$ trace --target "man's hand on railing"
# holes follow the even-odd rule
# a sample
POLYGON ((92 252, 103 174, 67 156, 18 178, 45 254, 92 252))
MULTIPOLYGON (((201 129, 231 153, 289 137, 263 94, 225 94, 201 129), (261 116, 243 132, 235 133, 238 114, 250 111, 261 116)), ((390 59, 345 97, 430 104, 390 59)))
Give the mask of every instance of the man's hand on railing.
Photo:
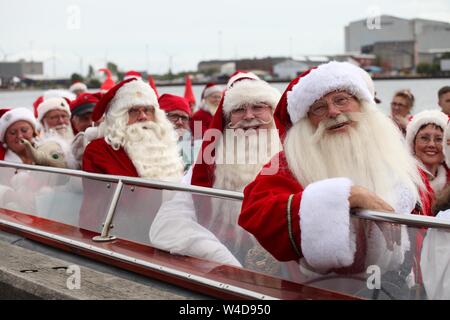
POLYGON ((352 209, 365 209, 378 211, 389 212, 394 212, 394 210, 391 206, 378 196, 374 193, 363 187, 359 186, 352 186, 350 195, 349 200, 351 210, 352 209))

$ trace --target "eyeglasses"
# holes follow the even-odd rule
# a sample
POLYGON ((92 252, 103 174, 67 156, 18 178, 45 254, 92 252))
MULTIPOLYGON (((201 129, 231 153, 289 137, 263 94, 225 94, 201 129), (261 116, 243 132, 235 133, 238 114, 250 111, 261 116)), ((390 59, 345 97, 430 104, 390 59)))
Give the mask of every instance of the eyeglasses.
POLYGON ((416 139, 416 142, 421 145, 426 145, 430 143, 431 142, 433 142, 438 145, 442 145, 443 141, 443 136, 441 135, 436 136, 432 135, 425 134, 423 135, 418 135, 416 139))
POLYGON ((138 118, 139 117, 141 113, 143 113, 147 116, 153 115, 155 111, 154 107, 152 106, 148 107, 134 107, 129 109, 128 112, 129 117, 136 118, 138 118))
POLYGON ((190 118, 190 117, 184 115, 174 114, 167 114, 167 118, 170 119, 168 120, 174 123, 178 122, 180 120, 184 123, 185 123, 189 122, 190 118))
POLYGON ((391 106, 393 107, 408 108, 408 106, 402 103, 392 102, 391 101, 391 106))
POLYGON ((247 105, 243 105, 238 108, 231 111, 231 115, 235 116, 236 117, 242 117, 249 111, 247 110, 251 110, 252 114, 256 116, 258 116, 262 114, 270 107, 268 104, 263 103, 259 103, 257 104, 247 105))
MULTIPOLYGON (((332 98, 332 103, 337 109, 342 110, 348 107, 348 106, 353 98, 354 99, 352 96, 343 94, 338 94, 332 98)), ((327 102, 323 100, 315 102, 310 108, 308 112, 316 116, 324 116, 328 111, 329 107, 327 102)))
POLYGON ((59 114, 50 116, 47 116, 43 117, 51 121, 57 121, 59 119, 65 120, 69 119, 69 115, 68 114, 64 112, 64 113, 59 114))

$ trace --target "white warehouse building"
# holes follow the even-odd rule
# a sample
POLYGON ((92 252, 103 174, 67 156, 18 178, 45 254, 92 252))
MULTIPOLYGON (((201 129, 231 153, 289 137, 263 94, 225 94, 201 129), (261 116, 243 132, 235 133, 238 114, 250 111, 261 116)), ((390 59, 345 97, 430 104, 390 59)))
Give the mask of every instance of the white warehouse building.
POLYGON ((421 19, 405 19, 387 15, 382 15, 377 18, 370 18, 351 22, 345 29, 345 48, 346 52, 361 52, 361 48, 365 46, 372 45, 378 42, 415 42, 416 52, 426 52, 437 49, 446 49, 450 48, 450 23, 421 19))

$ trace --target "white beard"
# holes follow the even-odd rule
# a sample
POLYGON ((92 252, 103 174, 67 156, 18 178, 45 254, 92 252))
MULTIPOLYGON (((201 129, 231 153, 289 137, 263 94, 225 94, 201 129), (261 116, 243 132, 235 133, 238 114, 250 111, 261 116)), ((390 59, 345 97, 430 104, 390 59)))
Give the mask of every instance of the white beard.
MULTIPOLYGON (((364 187, 376 194, 392 206, 397 214, 410 214, 416 203, 420 200, 419 189, 426 190, 418 169, 418 162, 409 152, 403 137, 392 121, 371 105, 362 105, 362 113, 356 113, 357 126, 344 133, 326 134, 320 135, 320 128, 316 130, 312 126, 308 118, 302 119, 289 130, 285 141, 284 148, 289 169, 304 188, 313 182, 336 177, 346 177, 352 180, 354 184, 364 187)), ((380 228, 387 231, 392 227, 388 224, 383 223, 379 225, 363 221, 369 227, 365 229, 366 245, 366 265, 378 265, 383 272, 390 270, 396 270, 404 260, 404 254, 410 247, 407 231, 404 226, 400 228, 401 243, 394 246, 392 251, 388 249, 380 228)), ((352 233, 356 230, 356 223, 360 219, 352 219, 352 233)))
POLYGON ((46 122, 44 126, 45 130, 45 135, 48 136, 56 135, 63 139, 70 144, 73 140, 74 138, 74 134, 71 125, 60 125, 56 127, 52 128, 48 128, 46 122))
POLYGON ((124 148, 127 154, 133 163, 140 177, 145 178, 175 182, 179 182, 182 176, 183 170, 183 164, 177 146, 175 134, 173 130, 169 131, 165 130, 155 122, 150 121, 146 122, 141 122, 126 126, 124 140, 124 148))
MULTIPOLYGON (((241 135, 235 140, 234 148, 226 147, 227 141, 231 141, 231 135, 225 135, 225 138, 220 138, 216 147, 216 161, 213 188, 242 192, 246 185, 253 181, 261 170, 264 165, 269 162, 274 155, 280 151, 281 145, 276 130, 268 130, 269 134, 261 139, 257 139, 259 135, 254 132, 248 136, 241 135), (259 157, 251 158, 256 155, 259 157)), ((241 206, 241 202, 214 198, 213 210, 224 224, 236 223, 241 206)), ((230 129, 225 131, 231 134, 234 130, 230 129)))
POLYGON ((315 130, 307 118, 302 119, 289 130, 284 145, 286 157, 289 168, 300 183, 304 187, 315 181, 336 177, 349 177, 355 185, 363 186, 375 193, 392 206, 399 213, 410 213, 416 202, 420 200, 418 188, 424 188, 422 179, 418 171, 418 164, 414 157, 409 153, 403 138, 398 130, 389 119, 371 105, 362 105, 362 112, 353 114, 357 116, 357 123, 355 128, 351 127, 347 133, 326 134, 326 132, 320 135, 320 129, 315 130))
POLYGON ((281 150, 281 145, 278 137, 277 130, 270 129, 260 131, 263 133, 258 133, 253 130, 249 130, 244 133, 240 130, 227 129, 225 135, 219 139, 216 148, 215 171, 214 182, 213 187, 215 188, 236 191, 242 191, 247 184, 253 181, 264 165, 270 161, 274 155, 281 150), (231 144, 226 142, 231 140, 231 144))

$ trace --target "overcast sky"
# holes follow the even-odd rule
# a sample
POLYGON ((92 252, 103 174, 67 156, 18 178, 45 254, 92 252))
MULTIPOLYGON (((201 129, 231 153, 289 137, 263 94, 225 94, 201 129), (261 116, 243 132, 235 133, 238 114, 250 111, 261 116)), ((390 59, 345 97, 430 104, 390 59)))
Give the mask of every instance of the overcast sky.
POLYGON ((6 54, 9 61, 20 57, 44 60, 46 75, 70 75, 73 71, 86 73, 89 63, 96 68, 104 66, 106 60, 116 62, 121 70, 136 69, 158 74, 167 72, 171 60, 173 71, 196 70, 199 60, 275 56, 344 53, 344 28, 349 22, 365 18, 375 12, 406 18, 422 18, 450 22, 450 0, 444 0, 372 0, 368 1, 352 0, 331 1, 319 0, 302 1, 298 0, 260 0, 256 1, 240 0, 215 1, 135 0, 119 1, 93 0, 0 0, 0 60, 6 54))

